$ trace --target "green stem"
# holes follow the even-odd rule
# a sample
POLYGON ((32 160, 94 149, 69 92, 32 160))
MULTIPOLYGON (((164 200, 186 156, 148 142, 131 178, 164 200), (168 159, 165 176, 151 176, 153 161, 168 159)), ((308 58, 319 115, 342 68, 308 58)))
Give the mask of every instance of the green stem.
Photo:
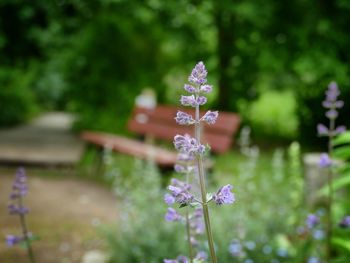
MULTIPOLYGON (((28 235, 28 230, 27 225, 26 223, 24 214, 21 213, 20 216, 20 221, 23 235, 26 246, 29 259, 31 263, 36 263, 34 255, 30 242, 28 235)), ((23 208, 23 201, 21 196, 19 196, 19 207, 22 208, 23 208)))
MULTIPOLYGON (((189 209, 190 208, 186 207, 186 225, 187 239, 188 243, 189 257, 190 263, 193 263, 193 257, 194 259, 193 252, 191 241, 190 223, 189 214, 189 209)), ((189 183, 189 175, 187 172, 186 177, 186 182, 189 183)))
MULTIPOLYGON (((210 256, 213 263, 217 263, 218 261, 217 260, 215 251, 213 238, 211 229, 209 212, 208 205, 206 197, 206 191, 205 184, 204 171, 203 160, 201 155, 197 155, 198 174, 199 178, 200 188, 202 201, 202 205, 204 218, 207 237, 209 249, 210 251, 210 256)), ((195 127, 195 138, 196 136, 197 143, 201 143, 200 136, 199 111, 199 106, 196 106, 195 119, 196 120, 195 127)))
MULTIPOLYGON (((332 183, 333 177, 333 171, 332 167, 333 163, 332 164, 328 171, 327 176, 327 181, 329 192, 328 196, 327 209, 327 251, 326 262, 330 262, 331 256, 331 241, 333 233, 332 228, 333 224, 332 215, 332 205, 334 192, 332 183)), ((329 157, 332 161, 333 148, 332 143, 333 145, 333 139, 335 127, 335 121, 334 119, 330 119, 329 137, 328 144, 328 151, 329 157)))

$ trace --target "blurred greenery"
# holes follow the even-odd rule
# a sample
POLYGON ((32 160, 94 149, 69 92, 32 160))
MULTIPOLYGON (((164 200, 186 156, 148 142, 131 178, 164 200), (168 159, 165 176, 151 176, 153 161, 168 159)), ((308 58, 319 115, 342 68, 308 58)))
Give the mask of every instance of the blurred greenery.
MULTIPOLYGON (((349 64, 350 36, 348 32, 350 4, 348 0, 295 0, 286 2, 254 0, 239 1, 189 0, 170 1, 152 0, 57 0, 47 1, 3 0, 0 4, 0 70, 16 81, 1 81, 1 91, 0 104, 7 112, 0 120, 0 126, 11 125, 22 122, 32 116, 33 108, 44 110, 65 109, 78 113, 77 129, 95 129, 126 132, 125 124, 133 106, 135 96, 146 86, 155 89, 160 103, 177 103, 176 97, 193 65, 199 60, 203 60, 209 69, 209 82, 215 85, 216 91, 210 99, 210 104, 220 110, 238 111, 252 127, 258 127, 262 135, 281 137, 289 140, 298 136, 307 143, 315 142, 315 125, 324 118, 320 102, 327 84, 334 79, 338 82, 345 98, 350 97, 349 64), (271 119, 277 107, 281 109, 275 134, 271 131, 271 119), (27 91, 16 97, 15 102, 21 110, 15 112, 6 106, 22 88, 27 91), (279 95, 286 104, 286 108, 276 102, 279 95), (255 117, 257 109, 265 110, 262 116, 255 117), (274 100, 272 109, 262 105, 274 100), (283 126, 282 118, 286 119, 283 126)), ((350 105, 346 105, 339 121, 349 124, 350 105)))

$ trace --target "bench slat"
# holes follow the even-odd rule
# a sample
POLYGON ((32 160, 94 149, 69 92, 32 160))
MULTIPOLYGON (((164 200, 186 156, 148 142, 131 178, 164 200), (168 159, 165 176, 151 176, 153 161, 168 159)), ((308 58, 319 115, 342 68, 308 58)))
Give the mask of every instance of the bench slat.
POLYGON ((108 147, 113 150, 119 152, 123 153, 137 157, 141 159, 147 159, 149 158, 154 160, 154 162, 161 166, 166 167, 173 166, 176 161, 178 153, 166 150, 163 148, 145 144, 145 143, 122 137, 101 132, 84 132, 81 134, 81 138, 86 141, 102 147, 108 147))

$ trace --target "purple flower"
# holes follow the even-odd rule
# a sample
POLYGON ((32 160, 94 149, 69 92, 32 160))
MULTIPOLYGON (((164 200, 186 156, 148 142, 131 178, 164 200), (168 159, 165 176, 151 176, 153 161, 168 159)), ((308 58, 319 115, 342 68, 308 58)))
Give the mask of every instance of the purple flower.
POLYGON ((321 154, 320 158, 319 165, 321 168, 326 168, 331 166, 332 162, 327 153, 322 153, 324 154, 321 154))
POLYGON ((165 216, 165 220, 168 221, 180 221, 182 218, 183 217, 179 214, 178 214, 176 210, 170 207, 169 207, 165 216))
POLYGON ((340 227, 345 228, 349 228, 350 226, 350 215, 346 215, 348 216, 345 216, 339 224, 340 227))
POLYGON ((208 123, 209 124, 214 124, 216 121, 218 117, 218 111, 207 111, 203 117, 202 116, 201 121, 204 121, 208 123))
POLYGON ((234 195, 231 191, 233 188, 233 186, 228 184, 222 187, 218 190, 216 194, 213 195, 213 200, 219 205, 226 204, 230 204, 234 203, 235 199, 234 195))
POLYGON ((307 225, 309 229, 312 229, 313 228, 320 223, 320 221, 319 217, 313 214, 309 214, 307 217, 306 221, 306 225, 307 225))
POLYGON ((338 135, 345 132, 346 131, 346 127, 342 125, 343 126, 339 126, 335 129, 334 134, 334 135, 338 135))
POLYGON ((329 135, 329 131, 327 127, 326 126, 322 124, 318 124, 317 127, 317 131, 319 136, 327 136, 329 135))
POLYGON ((186 205, 192 202, 194 198, 194 197, 189 191, 191 188, 192 187, 188 184, 184 182, 174 179, 172 179, 171 183, 172 184, 168 186, 168 190, 172 193, 170 194, 176 199, 174 200, 180 204, 185 205, 186 205))
POLYGON ((233 240, 229 246, 229 251, 232 256, 237 257, 242 257, 244 254, 243 247, 239 240, 233 240))
POLYGON ((190 93, 196 93, 197 91, 197 90, 194 86, 186 84, 185 83, 184 88, 185 90, 190 93))
POLYGON ((187 162, 190 161, 194 160, 194 156, 192 156, 184 152, 180 152, 177 157, 178 160, 181 161, 187 162))
POLYGON ((191 115, 181 111, 179 111, 178 110, 177 115, 175 118, 176 122, 181 125, 190 125, 195 123, 195 122, 191 115))
POLYGON ((21 242, 22 240, 23 242, 23 237, 16 236, 12 235, 7 235, 6 238, 6 242, 7 246, 11 246, 10 247, 15 245, 21 242))
POLYGON ((309 257, 307 263, 320 263, 321 262, 317 257, 311 256, 313 257, 309 257))
POLYGON ((208 93, 212 92, 212 85, 202 85, 200 88, 200 92, 204 93, 208 93))
POLYGON ((176 149, 180 151, 188 154, 194 156, 192 155, 199 154, 203 154, 205 151, 205 146, 198 143, 195 138, 193 138, 188 135, 183 135, 185 136, 180 135, 176 135, 174 138, 174 145, 176 149))
POLYGON ((334 109, 330 109, 330 110, 325 113, 327 114, 325 114, 327 118, 332 119, 334 119, 338 117, 338 112, 334 109))
POLYGON ((196 99, 194 95, 190 95, 192 96, 181 96, 180 101, 183 106, 189 106, 196 107, 197 103, 196 99))
POLYGON ((184 256, 180 256, 176 259, 164 259, 163 263, 187 263, 189 262, 187 258, 184 256))
POLYGON ((22 206, 19 206, 14 204, 10 204, 9 206, 8 204, 8 208, 9 214, 13 215, 15 214, 24 215, 28 213, 29 211, 29 209, 22 206))
POLYGON ((164 195, 164 200, 167 205, 171 205, 175 203, 175 197, 172 195, 168 193, 164 195))
POLYGON ((208 258, 208 254, 207 256, 206 252, 202 251, 199 251, 196 256, 195 259, 195 260, 199 261, 203 261, 202 262, 207 260, 208 258))
POLYGON ((194 68, 191 73, 191 74, 188 79, 189 82, 199 85, 205 84, 207 80, 206 78, 207 76, 207 71, 203 62, 199 62, 194 68))

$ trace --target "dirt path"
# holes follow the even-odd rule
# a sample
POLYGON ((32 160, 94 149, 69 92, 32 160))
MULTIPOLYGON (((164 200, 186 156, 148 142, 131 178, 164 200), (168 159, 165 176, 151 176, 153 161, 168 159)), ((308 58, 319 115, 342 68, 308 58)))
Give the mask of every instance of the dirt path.
MULTIPOLYGON (((48 176, 47 171, 30 169, 26 171, 29 176, 29 193, 25 201, 27 205, 32 210, 28 216, 28 223, 31 231, 40 237, 40 240, 34 243, 34 250, 38 258, 38 263, 72 263, 81 262, 81 257, 85 251, 93 249, 102 249, 105 245, 100 230, 101 224, 106 224, 115 223, 117 216, 116 199, 110 191, 104 187, 98 185, 91 182, 75 179, 70 176, 62 176, 58 177, 48 176)), ((7 210, 8 196, 10 192, 13 178, 14 170, 4 169, 0 169, 0 233, 2 241, 7 234, 18 234, 19 232, 17 217, 8 215, 7 210)), ((0 263, 23 263, 27 262, 23 251, 20 247, 10 248, 6 247, 4 242, 0 242, 0 263)))
POLYGON ((79 161, 83 151, 83 142, 71 132, 71 126, 74 120, 73 116, 67 113, 61 112, 48 112, 39 116, 27 124, 7 129, 0 129, 0 163, 8 163, 24 165, 25 164, 47 166, 71 166, 79 161))

